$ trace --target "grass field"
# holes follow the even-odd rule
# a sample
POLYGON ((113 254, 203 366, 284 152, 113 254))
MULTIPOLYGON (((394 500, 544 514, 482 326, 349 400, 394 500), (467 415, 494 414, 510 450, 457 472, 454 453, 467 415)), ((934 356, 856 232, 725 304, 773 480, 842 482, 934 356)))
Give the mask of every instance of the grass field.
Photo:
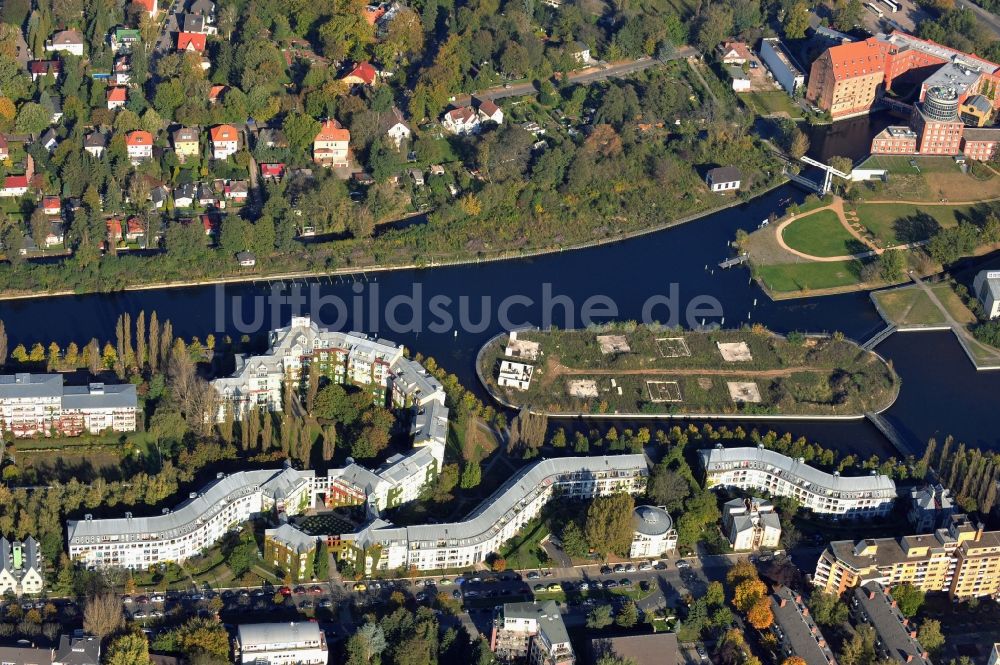
POLYGON ((916 325, 942 325, 946 323, 944 318, 939 309, 922 289, 914 285, 909 287, 876 293, 875 297, 886 316, 897 326, 916 325))
POLYGON ((944 282, 930 286, 932 290, 952 317, 958 322, 966 325, 976 323, 977 319, 954 290, 952 283, 948 282, 944 282))
POLYGON ((887 169, 892 174, 946 173, 961 173, 960 167, 951 157, 943 156, 906 156, 884 155, 872 155, 858 168, 887 169), (911 165, 911 161, 917 166, 911 165))
POLYGON ((775 113, 786 113, 793 118, 799 118, 803 116, 802 109, 782 90, 740 93, 739 97, 760 115, 767 115, 775 113))
POLYGON ((859 264, 855 261, 838 261, 834 262, 823 262, 765 265, 757 268, 757 274, 770 290, 779 293, 787 293, 800 291, 841 287, 857 284, 859 277, 859 264))
POLYGON ((782 236, 789 247, 813 256, 826 257, 849 255, 863 250, 856 239, 844 228, 836 214, 829 210, 823 210, 809 215, 793 222, 782 230, 782 236))
POLYGON ((932 236, 941 228, 948 228, 956 226, 960 220, 968 216, 971 210, 970 206, 951 207, 938 205, 930 206, 896 203, 877 204, 871 203, 857 204, 856 210, 859 222, 873 234, 881 246, 885 247, 925 240, 932 236))

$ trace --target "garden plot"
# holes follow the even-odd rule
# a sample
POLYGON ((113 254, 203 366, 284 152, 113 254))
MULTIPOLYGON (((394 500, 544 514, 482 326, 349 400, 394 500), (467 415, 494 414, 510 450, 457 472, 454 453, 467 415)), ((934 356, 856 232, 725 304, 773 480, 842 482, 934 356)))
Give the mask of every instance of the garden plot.
POLYGON ((723 358, 726 362, 752 362, 752 355, 746 342, 742 342, 730 343, 717 342, 718 348, 723 358))
POLYGON ((691 352, 683 336, 674 338, 656 338, 656 344, 661 356, 667 358, 687 357, 691 356, 691 352))
POLYGON ((678 381, 646 381, 646 384, 650 400, 655 403, 672 402, 682 402, 683 398, 678 381))
POLYGON ((597 397, 599 393, 596 381, 591 379, 581 379, 579 380, 569 380, 567 386, 567 391, 570 396, 580 398, 590 398, 597 397))
POLYGON ((733 402, 738 404, 745 403, 760 403, 762 400, 758 385, 754 382, 741 382, 733 381, 727 383, 730 396, 733 402))
POLYGON ((623 335, 597 335, 596 339, 600 346, 602 354, 607 355, 615 353, 629 353, 631 350, 626 337, 623 335))

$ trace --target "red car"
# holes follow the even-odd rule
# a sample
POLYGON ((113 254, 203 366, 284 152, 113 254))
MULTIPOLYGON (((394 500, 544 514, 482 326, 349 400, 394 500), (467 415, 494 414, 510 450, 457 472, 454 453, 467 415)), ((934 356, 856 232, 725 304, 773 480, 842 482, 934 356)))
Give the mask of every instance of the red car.
POLYGON ((279 589, 279 593, 280 593, 285 596, 290 596, 292 592, 290 588, 286 586, 284 586, 279 589))

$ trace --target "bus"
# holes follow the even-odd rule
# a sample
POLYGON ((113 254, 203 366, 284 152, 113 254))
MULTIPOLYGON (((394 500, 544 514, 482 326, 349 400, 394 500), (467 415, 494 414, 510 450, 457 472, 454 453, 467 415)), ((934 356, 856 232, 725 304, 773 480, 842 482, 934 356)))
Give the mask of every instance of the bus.
POLYGON ((883 4, 884 4, 889 8, 892 13, 895 13, 899 11, 900 7, 899 3, 894 0, 881 0, 883 4))
POLYGON ((873 13, 879 18, 884 18, 884 14, 882 10, 877 7, 873 2, 869 2, 864 5, 868 9, 873 13))

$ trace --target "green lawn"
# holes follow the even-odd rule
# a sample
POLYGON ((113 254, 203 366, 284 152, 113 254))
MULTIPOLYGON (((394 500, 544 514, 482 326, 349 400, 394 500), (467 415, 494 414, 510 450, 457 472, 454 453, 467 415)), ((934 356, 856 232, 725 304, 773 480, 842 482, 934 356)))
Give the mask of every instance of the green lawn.
POLYGON ((769 265, 757 267, 757 274, 767 288, 776 293, 787 293, 805 290, 824 289, 854 285, 858 280, 858 265, 856 261, 836 261, 769 265))
POLYGON ((922 289, 914 285, 903 289, 896 289, 876 293, 875 297, 883 311, 895 325, 940 325, 946 323, 939 309, 922 289))
POLYGON ((880 245, 885 247, 928 239, 940 228, 956 227, 959 219, 969 215, 971 208, 967 206, 954 207, 938 205, 916 206, 918 205, 892 203, 882 204, 860 203, 856 209, 859 222, 871 231, 880 245))
POLYGON ((961 172, 960 166, 950 157, 944 156, 907 156, 885 155, 872 155, 858 168, 887 169, 893 174, 941 173, 950 172, 961 172), (916 169, 910 164, 911 160, 916 164, 916 169))
POLYGON ((537 518, 527 524, 516 537, 509 541, 505 549, 501 554, 506 561, 509 569, 540 568, 545 561, 541 558, 543 554, 540 542, 549 532, 549 527, 545 520, 537 518))
POLYGON ((792 248, 814 256, 827 257, 849 255, 863 250, 856 239, 845 229, 834 212, 828 210, 824 210, 809 215, 793 222, 781 232, 784 240, 792 248))
POLYGON ((742 93, 738 95, 760 115, 766 115, 783 112, 794 118, 799 118, 803 116, 802 109, 782 90, 742 93))

